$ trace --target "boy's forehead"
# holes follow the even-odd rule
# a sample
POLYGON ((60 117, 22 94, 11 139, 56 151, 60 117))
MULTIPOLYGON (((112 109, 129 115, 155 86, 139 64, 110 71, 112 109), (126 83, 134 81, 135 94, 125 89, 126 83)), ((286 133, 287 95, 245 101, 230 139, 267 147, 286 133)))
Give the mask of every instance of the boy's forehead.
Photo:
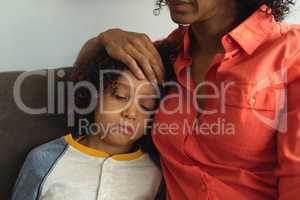
POLYGON ((133 89, 138 89, 141 91, 152 92, 156 92, 155 87, 157 87, 157 86, 153 84, 149 81, 147 79, 143 80, 140 80, 135 77, 130 71, 123 71, 119 77, 117 81, 117 84, 119 84, 128 88, 128 89, 132 88, 133 89))

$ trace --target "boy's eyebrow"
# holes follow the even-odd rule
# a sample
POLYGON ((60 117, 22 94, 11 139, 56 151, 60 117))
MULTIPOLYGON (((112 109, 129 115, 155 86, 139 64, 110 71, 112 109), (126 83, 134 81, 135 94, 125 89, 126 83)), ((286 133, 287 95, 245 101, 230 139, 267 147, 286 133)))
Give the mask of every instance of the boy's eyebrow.
POLYGON ((126 87, 130 88, 130 85, 127 83, 121 81, 117 81, 116 84, 118 85, 122 85, 126 87))
MULTIPOLYGON (((126 82, 120 81, 116 81, 116 84, 119 85, 126 87, 127 90, 127 87, 129 91, 131 87, 129 86, 131 85, 126 82)), ((147 95, 151 96, 154 95, 149 93, 145 93, 140 95, 146 95, 147 97, 147 95)), ((135 86, 133 86, 133 87, 135 91, 135 86)))

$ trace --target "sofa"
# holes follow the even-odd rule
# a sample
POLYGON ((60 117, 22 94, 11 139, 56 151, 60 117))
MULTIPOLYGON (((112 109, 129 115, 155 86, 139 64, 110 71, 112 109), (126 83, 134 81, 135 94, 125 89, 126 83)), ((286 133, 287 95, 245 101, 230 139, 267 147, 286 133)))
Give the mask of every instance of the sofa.
POLYGON ((51 70, 47 69, 32 71, 20 71, 0 72, 0 148, 1 158, 0 167, 1 171, 0 188, 0 200, 9 200, 16 180, 19 172, 28 152, 37 146, 64 135, 68 132, 67 121, 67 116, 66 112, 62 113, 57 112, 57 107, 61 105, 65 101, 59 101, 51 95, 55 108, 53 113, 29 114, 24 111, 24 109, 20 109, 20 102, 29 108, 34 109, 43 108, 47 106, 48 98, 48 89, 50 84, 54 85, 54 97, 61 91, 56 90, 56 85, 60 82, 66 81, 70 74, 72 67, 64 67, 51 70))

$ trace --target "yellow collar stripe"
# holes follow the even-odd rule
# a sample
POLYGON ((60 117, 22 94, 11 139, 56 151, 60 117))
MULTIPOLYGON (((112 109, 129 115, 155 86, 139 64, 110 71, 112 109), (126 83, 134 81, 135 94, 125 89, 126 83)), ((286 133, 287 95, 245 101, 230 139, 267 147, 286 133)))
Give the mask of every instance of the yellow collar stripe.
POLYGON ((64 136, 65 141, 71 146, 83 153, 87 154, 88 155, 96 157, 100 157, 107 158, 111 156, 112 159, 121 161, 125 161, 134 160, 139 158, 145 153, 140 149, 139 149, 136 151, 131 153, 111 155, 109 153, 91 148, 81 144, 75 140, 73 138, 71 134, 67 134, 69 135, 64 136))
POLYGON ((91 156, 98 157, 103 157, 105 158, 110 156, 109 154, 103 151, 95 150, 97 149, 90 148, 86 146, 81 144, 75 140, 73 138, 71 134, 69 134, 64 137, 65 140, 68 144, 81 152, 91 156))

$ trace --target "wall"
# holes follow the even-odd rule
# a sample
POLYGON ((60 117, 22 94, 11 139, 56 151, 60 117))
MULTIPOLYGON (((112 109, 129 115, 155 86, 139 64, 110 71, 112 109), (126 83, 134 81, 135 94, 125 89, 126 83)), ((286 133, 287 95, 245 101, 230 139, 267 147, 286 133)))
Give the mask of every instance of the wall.
MULTIPOLYGON (((0 71, 23 70, 46 68, 51 68, 72 65, 78 53, 80 48, 86 40, 111 27, 117 27, 138 32, 145 32, 153 39, 158 39, 164 36, 177 26, 171 22, 167 9, 163 10, 160 16, 153 16, 154 0, 25 0, 0 0, 1 4, 0 11, 0 71)), ((300 23, 300 11, 299 6, 288 18, 288 22, 300 23)))
POLYGON ((176 27, 170 20, 166 9, 158 16, 153 16, 154 0, 25 0, 0 0, 1 4, 0 9, 0 53, 0 71, 17 70, 24 70, 45 68, 49 68, 72 65, 81 47, 86 40, 97 35, 101 32, 111 27, 119 27, 128 30, 147 33, 153 39, 157 39, 161 38, 176 27))

